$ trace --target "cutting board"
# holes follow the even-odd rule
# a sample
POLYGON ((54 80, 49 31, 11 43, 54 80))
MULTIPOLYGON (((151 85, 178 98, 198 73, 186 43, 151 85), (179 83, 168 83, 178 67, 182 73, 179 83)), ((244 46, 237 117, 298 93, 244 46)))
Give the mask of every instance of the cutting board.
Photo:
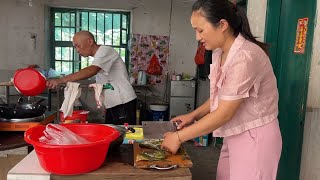
POLYGON ((193 164, 189 156, 186 152, 184 148, 182 146, 178 153, 174 155, 172 154, 167 155, 166 159, 165 159, 161 161, 136 161, 136 158, 139 153, 147 149, 139 147, 139 143, 135 142, 133 145, 134 149, 134 167, 139 168, 156 168, 162 169, 160 168, 180 167, 191 168, 193 164))

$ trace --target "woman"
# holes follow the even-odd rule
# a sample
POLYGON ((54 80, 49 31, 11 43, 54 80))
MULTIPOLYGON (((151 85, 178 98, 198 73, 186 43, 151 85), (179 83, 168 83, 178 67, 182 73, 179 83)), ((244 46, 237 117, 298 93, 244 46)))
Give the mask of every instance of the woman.
POLYGON ((217 176, 217 180, 275 180, 282 147, 282 140, 277 118, 278 112, 278 93, 276 83, 276 79, 268 56, 266 44, 258 41, 254 38, 251 32, 246 15, 243 11, 227 0, 198 0, 193 6, 192 10, 191 23, 196 32, 196 39, 205 45, 206 50, 214 50, 210 70, 210 98, 202 105, 194 111, 188 114, 175 117, 172 121, 182 121, 178 127, 179 131, 166 133, 162 147, 174 153, 176 153, 182 143, 193 138, 213 132, 214 137, 224 137, 224 143, 222 148, 218 165, 217 176), (187 127, 185 125, 192 123, 197 120, 197 122, 187 127))

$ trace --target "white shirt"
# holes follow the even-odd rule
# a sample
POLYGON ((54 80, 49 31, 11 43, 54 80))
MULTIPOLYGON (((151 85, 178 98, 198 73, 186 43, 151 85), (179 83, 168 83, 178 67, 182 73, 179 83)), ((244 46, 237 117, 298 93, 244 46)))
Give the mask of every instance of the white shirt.
POLYGON ((94 56, 94 61, 93 59, 92 65, 100 67, 101 69, 96 76, 96 83, 100 84, 104 84, 109 83, 113 86, 114 90, 110 89, 104 89, 104 104, 107 109, 118 105, 123 104, 135 99, 137 97, 132 86, 129 81, 127 70, 125 65, 119 54, 112 47, 106 46, 100 46, 94 56))

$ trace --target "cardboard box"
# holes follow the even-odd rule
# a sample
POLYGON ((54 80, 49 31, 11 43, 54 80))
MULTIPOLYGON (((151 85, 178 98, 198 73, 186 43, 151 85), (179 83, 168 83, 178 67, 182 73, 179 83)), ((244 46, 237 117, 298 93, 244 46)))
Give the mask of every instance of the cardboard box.
POLYGON ((194 138, 194 142, 195 146, 208 146, 209 142, 209 135, 205 135, 203 136, 199 136, 201 137, 194 138))

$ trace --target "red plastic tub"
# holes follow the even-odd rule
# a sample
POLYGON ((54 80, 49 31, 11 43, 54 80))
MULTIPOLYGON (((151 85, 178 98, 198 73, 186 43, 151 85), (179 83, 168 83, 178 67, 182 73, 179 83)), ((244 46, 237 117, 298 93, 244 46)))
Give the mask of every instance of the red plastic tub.
POLYGON ((69 121, 73 122, 78 120, 82 123, 86 123, 88 117, 89 111, 81 110, 74 110, 72 114, 73 115, 68 116, 64 118, 63 116, 63 112, 60 111, 60 122, 64 123, 65 121, 69 121))
POLYGON ((24 138, 26 142, 33 145, 42 168, 51 173, 62 175, 74 175, 86 173, 98 169, 102 164, 105 160, 106 155, 108 151, 110 143, 120 136, 120 133, 115 129, 111 127, 100 124, 61 124, 69 129, 75 133, 81 136, 86 139, 92 143, 87 144, 73 145, 54 145, 44 144, 39 141, 39 137, 43 136, 43 131, 45 130, 45 126, 37 126, 27 129, 24 135, 24 138))

